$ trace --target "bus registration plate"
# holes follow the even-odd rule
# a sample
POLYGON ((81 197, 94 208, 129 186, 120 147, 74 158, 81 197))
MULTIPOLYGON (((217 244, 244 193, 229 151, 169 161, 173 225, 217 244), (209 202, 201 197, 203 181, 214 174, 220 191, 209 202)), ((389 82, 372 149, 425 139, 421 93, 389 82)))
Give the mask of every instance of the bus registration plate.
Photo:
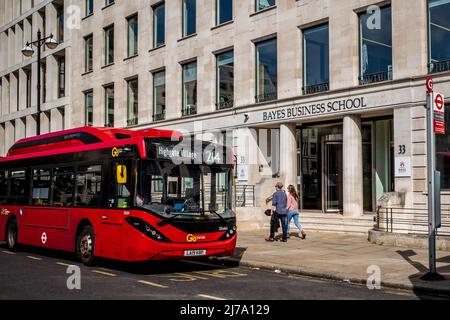
POLYGON ((188 250, 184 252, 184 256, 188 257, 195 256, 202 256, 206 255, 206 250, 188 250))

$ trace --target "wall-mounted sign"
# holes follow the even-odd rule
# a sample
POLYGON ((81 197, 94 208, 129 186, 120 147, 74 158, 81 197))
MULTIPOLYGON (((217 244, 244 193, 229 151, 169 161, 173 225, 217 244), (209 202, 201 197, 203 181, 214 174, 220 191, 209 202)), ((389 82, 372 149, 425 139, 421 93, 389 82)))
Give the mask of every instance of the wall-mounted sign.
POLYGON ((437 134, 445 135, 446 132, 445 127, 445 99, 443 94, 439 93, 434 93, 433 98, 434 121, 434 132, 437 134))
POLYGON ((349 112, 368 108, 364 97, 363 97, 349 99, 333 100, 304 105, 294 105, 282 107, 271 111, 266 111, 262 113, 263 121, 276 121, 294 119, 320 115, 333 114, 343 112, 349 112))
POLYGON ((412 173, 411 164, 411 157, 397 157, 395 160, 395 177, 411 177, 411 171, 412 173))

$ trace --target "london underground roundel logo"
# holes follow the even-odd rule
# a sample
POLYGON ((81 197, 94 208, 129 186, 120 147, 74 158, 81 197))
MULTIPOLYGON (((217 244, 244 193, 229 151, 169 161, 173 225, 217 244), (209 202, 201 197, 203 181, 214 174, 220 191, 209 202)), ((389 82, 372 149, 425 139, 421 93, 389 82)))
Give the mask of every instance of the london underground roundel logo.
POLYGON ((43 234, 42 232, 41 239, 42 244, 43 244, 45 245, 47 241, 48 237, 47 239, 47 236, 45 232, 43 234))
POLYGON ((437 94, 435 100, 435 104, 437 109, 440 111, 443 109, 444 105, 444 99, 442 95, 443 94, 437 94))

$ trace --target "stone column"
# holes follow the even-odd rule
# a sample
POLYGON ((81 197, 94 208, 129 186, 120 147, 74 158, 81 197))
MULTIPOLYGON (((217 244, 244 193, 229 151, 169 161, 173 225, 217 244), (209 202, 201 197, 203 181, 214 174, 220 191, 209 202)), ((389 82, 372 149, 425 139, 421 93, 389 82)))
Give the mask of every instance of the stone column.
POLYGON ((361 216, 363 213, 363 175, 362 140, 361 119, 359 115, 349 115, 344 117, 343 128, 343 207, 345 216, 354 217, 361 216))
POLYGON ((282 124, 280 127, 280 174, 283 180, 281 181, 285 184, 285 188, 290 185, 297 186, 297 152, 296 129, 296 124, 282 124))

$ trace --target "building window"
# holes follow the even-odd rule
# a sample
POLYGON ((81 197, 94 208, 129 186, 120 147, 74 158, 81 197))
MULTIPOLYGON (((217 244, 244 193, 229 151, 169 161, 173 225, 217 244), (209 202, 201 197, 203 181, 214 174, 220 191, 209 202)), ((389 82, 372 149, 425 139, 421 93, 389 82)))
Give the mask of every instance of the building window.
POLYGON ((429 0, 429 53, 430 57, 429 72, 434 73, 448 71, 450 70, 450 0, 429 0))
POLYGON ((94 36, 90 35, 84 38, 85 46, 85 72, 91 72, 93 69, 93 37, 94 36))
POLYGON ((128 89, 127 100, 127 126, 131 126, 139 124, 138 123, 138 80, 136 77, 135 79, 129 80, 127 84, 128 89))
POLYGON ((104 86, 105 94, 105 127, 114 127, 114 85, 109 85, 105 87, 104 86))
POLYGON ((113 63, 114 63, 114 26, 111 26, 104 29, 105 43, 105 65, 109 65, 113 63))
POLYGON ((66 57, 62 56, 58 58, 58 98, 61 98, 65 96, 65 58, 66 57))
POLYGON ((128 25, 128 57, 133 57, 137 55, 138 53, 138 16, 136 15, 127 19, 128 25))
POLYGON ((303 94, 310 94, 329 90, 329 29, 328 25, 324 25, 304 30, 304 60, 303 64, 304 76, 304 83, 303 94))
POLYGON ((85 125, 88 126, 93 126, 93 91, 90 91, 85 93, 85 125))
POLYGON ((165 3, 161 3, 153 8, 153 20, 154 18, 153 25, 154 30, 153 35, 153 45, 154 47, 158 47, 165 44, 165 3))
POLYGON ((216 56, 217 62, 217 82, 216 86, 217 90, 216 95, 216 106, 217 110, 219 110, 234 107, 234 51, 231 50, 220 54, 216 56))
POLYGON ((116 2, 113 0, 105 0, 105 6, 109 6, 114 4, 116 2))
POLYGON ((216 25, 219 25, 229 21, 233 20, 233 0, 216 0, 216 25))
POLYGON ((196 0, 183 0, 183 37, 189 36, 190 35, 196 33, 196 0))
POLYGON ((26 100, 27 104, 26 107, 29 108, 31 107, 31 87, 32 89, 31 80, 31 70, 27 70, 25 71, 26 77, 26 100))
POLYGON ((256 11, 264 10, 265 9, 276 5, 276 0, 256 0, 255 4, 256 8, 256 11))
POLYGON ((94 0, 85 0, 85 8, 86 16, 90 16, 91 15, 94 13, 94 0))
POLYGON ((378 28, 373 21, 371 13, 365 13, 360 15, 360 60, 361 64, 360 69, 360 84, 366 84, 384 81, 392 80, 393 73, 392 60, 392 26, 391 7, 389 6, 381 8, 381 27, 378 28))
POLYGON ((162 72, 157 72, 153 74, 153 120, 156 121, 164 120, 166 111, 166 90, 165 75, 165 71, 160 71, 162 72))
POLYGON ((256 44, 256 103, 261 102, 275 100, 277 99, 277 39, 271 39, 269 40, 263 41, 256 44))
POLYGON ((197 107, 196 109, 197 99, 197 61, 189 63, 183 65, 182 94, 182 116, 193 115, 197 113, 197 107))
POLYGON ((57 22, 58 26, 57 33, 57 39, 58 43, 63 43, 64 41, 64 6, 60 6, 57 10, 57 22))

